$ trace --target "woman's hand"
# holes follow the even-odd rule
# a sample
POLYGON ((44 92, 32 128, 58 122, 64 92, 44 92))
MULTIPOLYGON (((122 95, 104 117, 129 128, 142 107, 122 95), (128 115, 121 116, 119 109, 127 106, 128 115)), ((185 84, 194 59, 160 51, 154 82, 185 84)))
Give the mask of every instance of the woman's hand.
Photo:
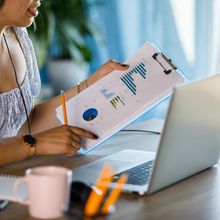
POLYGON ((98 137, 94 134, 81 128, 66 125, 62 125, 55 128, 50 129, 46 131, 33 135, 36 137, 37 141, 36 154, 39 155, 43 155, 62 154, 66 154, 70 156, 75 155, 80 148, 81 144, 81 138, 79 137, 86 137, 92 139, 97 139, 98 137))
POLYGON ((106 75, 114 70, 119 70, 124 71, 128 69, 129 67, 129 65, 120 63, 116 61, 112 60, 110 60, 104 64, 91 75, 87 80, 87 86, 89 86, 106 75))

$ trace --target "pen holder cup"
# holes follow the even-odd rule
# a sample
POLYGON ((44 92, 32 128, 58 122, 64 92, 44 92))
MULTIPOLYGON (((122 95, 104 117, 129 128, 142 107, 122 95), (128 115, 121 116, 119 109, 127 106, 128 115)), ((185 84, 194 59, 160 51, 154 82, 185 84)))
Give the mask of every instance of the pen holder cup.
POLYGON ((100 213, 99 211, 94 215, 91 216, 85 215, 85 206, 87 201, 90 194, 94 188, 89 186, 85 183, 78 181, 73 181, 71 185, 70 199, 69 208, 66 212, 66 214, 77 219, 93 219, 99 217, 105 218, 107 216, 115 211, 115 206, 112 206, 109 211, 108 213, 100 213))

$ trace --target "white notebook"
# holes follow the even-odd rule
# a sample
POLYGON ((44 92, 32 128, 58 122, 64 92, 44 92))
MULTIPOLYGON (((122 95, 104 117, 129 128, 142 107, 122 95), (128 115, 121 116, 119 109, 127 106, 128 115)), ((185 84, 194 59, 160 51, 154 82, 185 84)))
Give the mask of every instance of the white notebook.
MULTIPOLYGON (((7 200, 16 202, 17 201, 14 195, 13 194, 13 185, 16 180, 16 179, 21 178, 17 176, 1 175, 0 178, 0 200, 7 200)), ((21 183, 19 186, 17 191, 17 195, 21 198, 27 198, 27 190, 26 185, 25 183, 21 183)))
MULTIPOLYGON (((184 78, 183 74, 179 71, 169 58, 157 48, 153 45, 149 43, 145 43, 132 57, 124 62, 129 64, 129 69, 125 71, 113 71, 66 102, 67 116, 69 124, 75 126, 83 128, 96 134, 99 138, 98 140, 94 140, 83 138, 82 143, 81 153, 85 153, 93 148, 132 122, 146 112, 155 106, 170 95, 174 86, 183 82, 184 78)), ((63 117, 62 106, 59 106, 56 110, 58 119, 63 123, 63 117)))

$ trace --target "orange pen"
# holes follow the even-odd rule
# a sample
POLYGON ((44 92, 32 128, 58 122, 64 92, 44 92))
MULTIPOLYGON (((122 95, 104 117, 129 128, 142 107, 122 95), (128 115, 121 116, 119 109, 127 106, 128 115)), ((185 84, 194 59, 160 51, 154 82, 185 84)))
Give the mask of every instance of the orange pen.
POLYGON ((67 114, 66 109, 66 105, 64 92, 65 91, 61 90, 61 96, 62 106, 63 116, 64 124, 67 125, 68 125, 67 114))
POLYGON ((111 209, 117 201, 119 197, 122 190, 123 186, 127 181, 128 177, 127 174, 122 174, 118 180, 115 186, 111 192, 109 196, 106 200, 104 204, 102 209, 102 213, 105 213, 106 214, 110 212, 111 210, 111 209))
POLYGON ((108 189, 108 187, 113 178, 114 174, 114 173, 106 164, 102 169, 100 173, 99 177, 96 182, 96 184, 94 188, 90 194, 85 206, 85 215, 88 216, 92 216, 96 215, 98 211, 106 193, 108 189))

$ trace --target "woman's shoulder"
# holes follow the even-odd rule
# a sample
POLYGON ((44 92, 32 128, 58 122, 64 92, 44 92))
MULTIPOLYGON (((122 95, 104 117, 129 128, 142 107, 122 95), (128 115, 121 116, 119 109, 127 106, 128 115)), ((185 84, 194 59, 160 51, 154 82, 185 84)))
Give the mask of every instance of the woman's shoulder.
POLYGON ((27 70, 28 75, 28 79, 30 80, 32 95, 35 96, 39 94, 40 90, 40 79, 39 72, 37 64, 36 57, 32 41, 31 40, 28 35, 27 29, 25 28, 19 27, 15 27, 14 30, 17 36, 21 47, 24 54, 26 60, 26 64, 28 68, 28 72, 27 70))

